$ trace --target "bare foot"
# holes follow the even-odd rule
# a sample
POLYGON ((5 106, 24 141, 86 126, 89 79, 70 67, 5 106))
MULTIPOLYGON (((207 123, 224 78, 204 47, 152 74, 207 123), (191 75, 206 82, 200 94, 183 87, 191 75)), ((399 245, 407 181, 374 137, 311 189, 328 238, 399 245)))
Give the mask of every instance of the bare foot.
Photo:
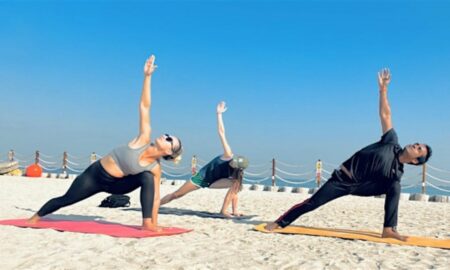
POLYGON ((234 216, 227 212, 223 211, 222 210, 221 215, 223 215, 225 217, 229 218, 233 218, 234 216))
POLYGON ((36 214, 35 214, 30 218, 28 219, 28 223, 32 224, 36 224, 40 219, 40 217, 36 214))
POLYGON ((157 223, 152 222, 152 219, 150 218, 144 218, 143 221, 142 225, 142 229, 145 230, 156 232, 160 232, 164 229, 161 227, 157 226, 157 223))
POLYGON ((393 238, 402 241, 406 241, 407 237, 400 235, 396 230, 391 227, 385 227, 384 229, 383 227, 382 238, 393 238))
POLYGON ((263 228, 271 232, 274 232, 272 231, 281 227, 277 224, 278 223, 273 222, 269 223, 263 228))
POLYGON ((154 232, 161 232, 163 229, 164 228, 159 226, 153 225, 143 225, 142 228, 144 230, 146 230, 154 232))

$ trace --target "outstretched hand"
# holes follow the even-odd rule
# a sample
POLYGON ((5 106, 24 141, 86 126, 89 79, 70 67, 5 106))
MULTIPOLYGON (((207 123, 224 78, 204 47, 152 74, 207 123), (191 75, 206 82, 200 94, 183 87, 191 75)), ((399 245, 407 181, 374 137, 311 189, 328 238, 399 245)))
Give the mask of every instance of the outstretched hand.
POLYGON ((151 55, 146 61, 144 67, 144 73, 146 76, 150 76, 156 69, 157 67, 158 66, 154 64, 155 60, 155 56, 153 55, 151 55))
POLYGON ((217 106, 217 113, 219 114, 223 113, 227 111, 226 103, 223 101, 221 101, 217 106))
POLYGON ((378 72, 378 81, 380 92, 381 90, 386 91, 389 84, 391 80, 391 74, 389 69, 387 68, 385 68, 378 72))

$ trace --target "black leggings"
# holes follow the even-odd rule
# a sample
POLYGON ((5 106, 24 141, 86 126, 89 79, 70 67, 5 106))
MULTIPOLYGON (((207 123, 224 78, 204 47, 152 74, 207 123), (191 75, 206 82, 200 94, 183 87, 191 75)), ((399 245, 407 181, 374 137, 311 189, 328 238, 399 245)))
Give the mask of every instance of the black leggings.
POLYGON ((386 194, 385 205, 384 227, 394 227, 397 225, 398 209, 401 187, 399 181, 384 183, 380 181, 371 181, 356 183, 345 176, 342 171, 334 171, 330 179, 310 198, 294 206, 276 220, 275 222, 283 228, 287 226, 302 215, 315 209, 335 199, 346 195, 371 196, 386 194))
POLYGON ((69 189, 63 196, 51 199, 36 213, 41 217, 54 212, 63 207, 74 204, 100 192, 105 192, 113 194, 125 194, 131 192, 140 187, 141 187, 140 198, 143 218, 151 218, 153 208, 154 196, 154 177, 150 172, 146 171, 135 175, 131 175, 120 178, 114 177, 107 173, 100 163, 100 160, 91 165, 80 175, 75 179, 69 189))

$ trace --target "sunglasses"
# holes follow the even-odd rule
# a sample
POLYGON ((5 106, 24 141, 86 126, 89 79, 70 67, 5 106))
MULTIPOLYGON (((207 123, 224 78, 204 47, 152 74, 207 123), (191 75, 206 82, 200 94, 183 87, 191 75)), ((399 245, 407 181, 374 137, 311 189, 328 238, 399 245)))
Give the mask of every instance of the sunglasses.
POLYGON ((172 137, 168 134, 164 134, 165 138, 166 136, 165 140, 169 142, 170 142, 171 146, 172 153, 175 153, 175 151, 173 147, 173 141, 174 141, 173 137, 172 137))

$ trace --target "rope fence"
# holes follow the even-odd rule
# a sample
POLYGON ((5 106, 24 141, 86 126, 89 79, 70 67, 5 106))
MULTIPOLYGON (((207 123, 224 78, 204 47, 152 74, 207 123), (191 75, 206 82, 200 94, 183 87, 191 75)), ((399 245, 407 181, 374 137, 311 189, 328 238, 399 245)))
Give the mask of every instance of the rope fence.
POLYGON ((253 180, 254 179, 249 179, 244 177, 244 179, 243 177, 244 182, 255 183, 261 183, 261 182, 270 180, 270 178, 264 178, 253 180))
MULTIPOLYGON (((301 164, 289 163, 282 161, 273 159, 269 162, 265 162, 257 164, 249 164, 250 170, 244 170, 244 182, 249 183, 260 183, 266 181, 271 181, 272 186, 276 186, 278 182, 287 185, 304 185, 315 181, 316 187, 320 187, 331 176, 334 169, 339 169, 339 165, 331 162, 318 160, 315 164, 315 169, 299 171, 300 168, 307 168, 311 166, 301 164)), ((37 150, 33 155, 17 154, 14 150, 10 150, 7 154, 5 160, 4 156, 0 156, 0 163, 7 163, 13 161, 17 161, 20 169, 25 169, 32 164, 38 164, 44 172, 74 173, 78 174, 81 173, 91 164, 103 156, 94 152, 86 156, 78 156, 65 152, 61 155, 56 155, 44 154, 37 150)), ((428 164, 424 164, 420 173, 414 170, 402 179, 403 183, 407 180, 420 182, 417 184, 402 185, 403 190, 410 189, 416 187, 422 186, 422 193, 426 193, 427 186, 445 193, 450 193, 450 175, 450 170, 443 169, 428 164)), ((163 176, 181 179, 188 179, 199 171, 208 162, 196 156, 192 156, 191 164, 173 165, 164 161, 160 163, 163 169, 163 176)), ((420 170, 419 166, 416 170, 420 170)))

